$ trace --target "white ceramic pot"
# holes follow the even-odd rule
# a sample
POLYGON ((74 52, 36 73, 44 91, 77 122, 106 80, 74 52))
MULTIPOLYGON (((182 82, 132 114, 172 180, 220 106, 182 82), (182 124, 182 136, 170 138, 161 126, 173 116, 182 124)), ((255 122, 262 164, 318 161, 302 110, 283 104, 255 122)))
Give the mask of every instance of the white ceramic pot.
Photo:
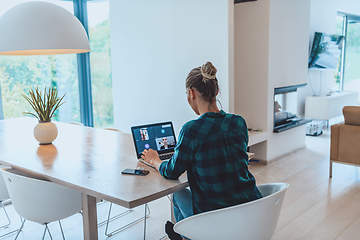
POLYGON ((58 134, 58 132, 57 128, 55 124, 51 122, 39 122, 34 129, 34 136, 40 144, 41 145, 51 144, 56 138, 58 134))

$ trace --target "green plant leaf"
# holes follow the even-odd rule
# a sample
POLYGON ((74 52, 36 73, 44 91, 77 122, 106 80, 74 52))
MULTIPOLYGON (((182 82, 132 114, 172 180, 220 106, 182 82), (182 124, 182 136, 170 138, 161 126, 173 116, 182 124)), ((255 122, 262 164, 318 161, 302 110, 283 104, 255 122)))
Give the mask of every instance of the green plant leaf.
POLYGON ((29 95, 23 95, 23 96, 33 109, 35 113, 26 112, 23 114, 30 115, 31 115, 35 117, 40 121, 46 122, 51 121, 51 119, 56 111, 64 104, 64 99, 65 95, 60 98, 58 96, 58 92, 56 88, 45 88, 43 92, 37 88, 29 90, 29 95))
POLYGON ((38 116, 30 112, 24 112, 25 115, 29 115, 33 116, 39 120, 38 116))

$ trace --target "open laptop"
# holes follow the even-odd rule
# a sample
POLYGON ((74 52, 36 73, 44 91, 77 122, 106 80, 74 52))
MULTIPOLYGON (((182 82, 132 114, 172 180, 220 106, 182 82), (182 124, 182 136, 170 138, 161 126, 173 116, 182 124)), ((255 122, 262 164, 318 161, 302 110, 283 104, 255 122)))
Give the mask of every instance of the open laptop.
POLYGON ((167 160, 171 158, 174 153, 174 149, 176 145, 176 140, 173 126, 172 122, 163 122, 165 123, 160 123, 138 126, 132 127, 131 130, 137 155, 137 159, 145 164, 150 166, 149 164, 142 160, 141 156, 143 151, 146 149, 152 149, 157 151, 161 160, 167 160))

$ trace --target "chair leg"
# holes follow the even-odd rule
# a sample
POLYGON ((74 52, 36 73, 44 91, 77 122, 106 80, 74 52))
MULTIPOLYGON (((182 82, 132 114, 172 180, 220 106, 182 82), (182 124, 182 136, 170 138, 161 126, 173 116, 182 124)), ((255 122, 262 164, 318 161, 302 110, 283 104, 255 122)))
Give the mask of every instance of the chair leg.
POLYGON ((63 240, 65 240, 65 237, 61 223, 60 219, 58 222, 60 227, 61 232, 63 240))
MULTIPOLYGON (((3 228, 8 228, 11 224, 11 220, 7 212, 6 208, 3 203, 4 202, 0 202, 0 206, 3 210, 7 220, 7 223, 1 226, 0 225, 0 229, 3 228)), ((20 229, 16 229, 18 230, 14 230, 9 232, 2 235, 0 235, 0 238, 4 238, 3 237, 17 233, 20 233, 18 232, 22 230, 20 229)), ((20 221, 22 224, 23 220, 22 217, 20 215, 20 221)))
POLYGON ((46 232, 48 232, 49 235, 51 240, 53 240, 50 230, 48 227, 48 224, 45 224, 45 227, 42 239, 43 240, 45 239, 46 232))
POLYGON ((2 201, 0 204, 2 209, 3 209, 5 215, 7 219, 7 224, 6 224, 2 226, 0 226, 0 228, 7 228, 9 225, 10 227, 11 221, 4 205, 2 201))
POLYGON ((50 230, 48 227, 49 226, 46 226, 51 240, 53 240, 50 230))
POLYGON ((144 226, 143 235, 143 239, 146 240, 146 229, 147 221, 146 223, 147 215, 147 210, 148 206, 149 205, 145 204, 144 209, 144 226))
POLYGON ((44 230, 42 238, 42 240, 44 240, 47 228, 46 226, 44 229, 44 230))
POLYGON ((333 161, 330 160, 329 174, 329 178, 332 178, 333 166, 333 161))
POLYGON ((105 235, 107 233, 110 220, 111 211, 112 209, 112 203, 110 203, 110 205, 108 215, 107 222, 106 220, 106 224, 105 235))
MULTIPOLYGON (((109 233, 108 230, 108 224, 105 230, 105 234, 107 237, 111 237, 118 233, 119 233, 136 224, 144 220, 150 216, 150 209, 148 205, 146 203, 145 206, 145 216, 137 219, 115 230, 109 233)), ((146 230, 146 227, 143 229, 146 230)))
POLYGON ((13 240, 17 240, 18 237, 24 226, 26 220, 25 219, 22 221, 21 228, 20 226, 19 230, 16 231, 18 231, 16 237, 15 235, 15 239, 13 240))
POLYGON ((112 208, 112 204, 114 203, 110 203, 107 219, 99 223, 98 222, 98 227, 100 227, 104 225, 106 225, 107 228, 109 224, 109 223, 126 215, 132 212, 133 210, 130 209, 116 215, 111 217, 112 208))

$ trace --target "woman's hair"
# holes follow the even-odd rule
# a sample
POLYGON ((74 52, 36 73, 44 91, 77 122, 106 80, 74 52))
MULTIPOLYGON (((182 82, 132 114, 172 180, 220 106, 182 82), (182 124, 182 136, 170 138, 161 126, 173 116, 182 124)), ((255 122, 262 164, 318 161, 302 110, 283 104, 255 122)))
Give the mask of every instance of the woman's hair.
POLYGON ((211 62, 207 62, 207 63, 201 66, 202 67, 195 68, 190 72, 186 80, 186 89, 189 89, 194 88, 198 91, 199 91, 205 101, 211 103, 216 100, 216 94, 217 96, 219 90, 218 81, 216 77, 217 70, 211 62))

